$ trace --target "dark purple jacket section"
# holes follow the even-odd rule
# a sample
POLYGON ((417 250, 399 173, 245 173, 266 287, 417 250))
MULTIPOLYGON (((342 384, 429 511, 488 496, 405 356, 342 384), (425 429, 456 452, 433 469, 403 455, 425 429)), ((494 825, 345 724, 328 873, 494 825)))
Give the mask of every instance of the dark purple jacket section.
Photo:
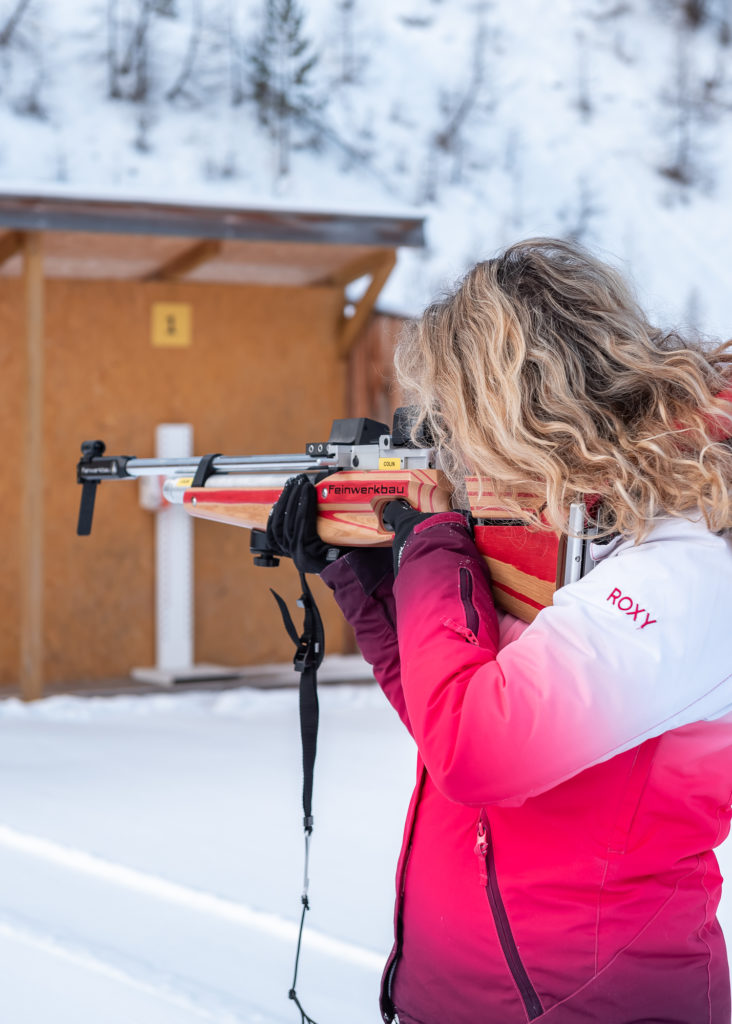
POLYGON ((361 653, 374 670, 375 677, 392 705, 411 733, 411 729, 401 686, 400 665, 395 619, 395 603, 392 590, 394 581, 391 549, 366 549, 353 551, 337 560, 322 573, 321 577, 334 592, 335 598, 346 619, 354 629, 361 653))

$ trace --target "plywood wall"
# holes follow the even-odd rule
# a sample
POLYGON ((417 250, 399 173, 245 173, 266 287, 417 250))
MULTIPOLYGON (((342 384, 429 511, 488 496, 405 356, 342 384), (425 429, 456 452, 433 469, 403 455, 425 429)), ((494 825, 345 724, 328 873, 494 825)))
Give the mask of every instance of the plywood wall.
MULTIPOLYGON (((153 515, 139 508, 137 482, 107 483, 99 488, 93 533, 88 539, 75 536, 80 487, 74 481, 81 440, 97 437, 104 439, 111 454, 153 455, 155 425, 161 422, 192 422, 197 454, 213 450, 235 455, 302 450, 306 441, 326 438, 331 419, 345 414, 345 370, 335 357, 335 333, 342 305, 339 290, 155 283, 50 281, 46 294, 45 469, 45 680, 50 684, 124 676, 134 666, 154 664, 153 515), (192 310, 192 343, 189 348, 159 348, 151 346, 151 307, 154 302, 188 302, 192 310)), ((196 563, 196 659, 236 665, 288 659, 292 654, 268 589, 272 585, 294 601, 298 586, 292 566, 271 571, 252 567, 248 549, 248 531, 198 521, 195 525, 196 563)), ((0 685, 14 684, 18 674, 18 620, 15 600, 22 567, 18 558, 19 507, 18 482, 23 422, 23 319, 21 286, 17 280, 0 280, 0 399, 3 445, 6 454, 3 567, 0 577, 0 685)), ((319 588, 332 650, 340 648, 345 630, 328 590, 319 588)))
POLYGON ((368 323, 354 344, 349 362, 348 375, 348 403, 352 415, 372 417, 391 426, 394 411, 402 402, 394 372, 393 361, 394 351, 404 324, 404 319, 388 315, 376 314, 371 316, 368 323))
POLYGON ((19 626, 20 570, 21 485, 23 446, 24 349, 25 345, 22 289, 19 281, 12 289, 12 295, 5 295, 6 289, 0 288, 0 360, 0 431, 3 449, 9 456, 5 480, 0 547, 2 566, 0 574, 0 682, 16 682, 20 658, 19 626), (13 469, 9 464, 12 459, 13 469))

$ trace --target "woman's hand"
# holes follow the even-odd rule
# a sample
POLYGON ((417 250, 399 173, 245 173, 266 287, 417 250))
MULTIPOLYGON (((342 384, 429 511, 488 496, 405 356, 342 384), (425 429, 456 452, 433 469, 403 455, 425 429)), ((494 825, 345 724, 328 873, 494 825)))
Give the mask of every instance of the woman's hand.
POLYGON ((291 557, 298 571, 306 573, 320 573, 330 564, 350 549, 329 545, 322 541, 317 532, 317 492, 307 475, 301 474, 287 480, 282 493, 270 512, 266 532, 268 546, 276 555, 291 557))
POLYGON ((384 526, 395 533, 393 544, 393 553, 394 575, 397 575, 402 552, 413 530, 418 524, 431 517, 435 513, 423 513, 416 510, 404 499, 398 499, 388 503, 385 507, 382 514, 382 521, 384 526))

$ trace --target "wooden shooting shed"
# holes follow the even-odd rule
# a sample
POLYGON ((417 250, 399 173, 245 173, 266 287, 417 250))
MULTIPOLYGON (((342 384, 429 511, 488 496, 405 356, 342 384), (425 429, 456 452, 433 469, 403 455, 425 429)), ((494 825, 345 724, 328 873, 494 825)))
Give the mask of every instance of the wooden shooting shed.
MULTIPOLYGON (((7 464, 3 524, 3 572, 0 576, 0 687, 16 687, 28 699, 79 681, 113 679, 154 661, 154 515, 140 507, 137 482, 106 483, 99 488, 92 536, 80 539, 75 533, 80 489, 74 479, 81 440, 102 438, 110 454, 153 455, 155 426, 163 422, 193 423, 196 453, 252 454, 303 450, 307 441, 326 439, 333 418, 370 411, 349 406, 349 355, 393 266, 397 247, 422 245, 421 219, 8 195, 0 197, 0 397, 7 464), (360 300, 349 301, 346 286, 364 280, 360 300)), ((288 660, 292 652, 268 590, 271 585, 293 600, 298 586, 292 566, 269 571, 252 567, 246 531, 199 521, 195 526, 196 660, 235 666, 288 660)), ((344 635, 337 609, 323 587, 322 602, 332 652, 344 635)))

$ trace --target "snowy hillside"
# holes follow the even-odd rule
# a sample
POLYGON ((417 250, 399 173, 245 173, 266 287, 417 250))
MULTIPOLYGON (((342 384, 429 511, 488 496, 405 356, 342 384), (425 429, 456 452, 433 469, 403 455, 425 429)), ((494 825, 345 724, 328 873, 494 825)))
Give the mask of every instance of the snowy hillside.
POLYGON ((413 313, 472 262, 513 239, 538 234, 573 235, 623 262, 632 272, 644 299, 664 322, 681 320, 726 338, 732 331, 732 48, 728 0, 372 0, 138 0, 0 0, 0 189, 64 189, 239 204, 283 203, 368 211, 417 206, 428 218, 428 246, 423 253, 404 253, 381 306, 413 313))
POLYGON ((518 238, 548 233, 581 238, 630 268, 644 300, 664 322, 685 322, 722 337, 732 334, 732 50, 728 0, 300 0, 60 0, 0 0, 0 188, 41 188, 240 204, 287 204, 369 211, 417 206, 428 218, 428 247, 423 253, 404 253, 381 302, 384 308, 414 312, 473 261, 518 238))

